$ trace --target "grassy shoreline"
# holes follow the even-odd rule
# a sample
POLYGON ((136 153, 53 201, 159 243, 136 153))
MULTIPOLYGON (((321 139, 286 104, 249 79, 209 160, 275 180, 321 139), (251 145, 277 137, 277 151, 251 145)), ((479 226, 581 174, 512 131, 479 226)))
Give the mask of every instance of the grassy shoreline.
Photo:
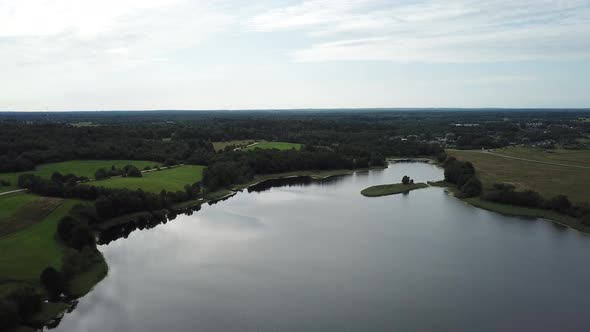
POLYGON ((389 184, 372 186, 364 189, 361 192, 362 195, 366 197, 378 197, 398 194, 402 193, 406 193, 410 191, 425 188, 429 186, 425 183, 416 183, 408 184, 398 183, 396 184, 389 184))
POLYGON ((429 182, 429 185, 439 187, 445 188, 445 190, 456 198, 465 203, 478 208, 508 216, 530 218, 539 218, 570 228, 574 229, 583 233, 590 234, 590 227, 582 224, 578 219, 550 210, 536 208, 532 208, 491 202, 483 200, 480 197, 464 198, 459 197, 457 188, 452 184, 445 181, 440 181, 436 182, 429 182))

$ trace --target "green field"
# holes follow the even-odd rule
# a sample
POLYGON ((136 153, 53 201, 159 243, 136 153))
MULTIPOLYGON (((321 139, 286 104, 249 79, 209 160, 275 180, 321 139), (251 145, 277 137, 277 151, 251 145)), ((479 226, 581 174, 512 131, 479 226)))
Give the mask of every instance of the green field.
POLYGON ((18 210, 25 205, 40 198, 37 196, 19 193, 17 194, 11 194, 4 196, 0 196, 0 226, 1 228, 2 221, 10 217, 18 210))
MULTIPOLYGON (((529 161, 517 160, 482 152, 478 150, 447 150, 448 154, 459 159, 472 162, 485 188, 490 188, 493 183, 506 183, 514 185, 517 190, 523 190, 530 189, 538 192, 547 199, 559 194, 567 195, 573 201, 577 203, 590 202, 590 169, 545 164, 529 161)), ((590 150, 573 151, 565 150, 557 150, 553 153, 549 153, 542 150, 525 148, 511 148, 507 149, 498 149, 495 153, 538 161, 572 165, 588 166, 587 160, 590 156, 590 150)))
POLYGON ((95 171, 100 168, 109 168, 113 165, 120 168, 130 164, 135 166, 141 170, 148 166, 152 166, 159 165, 159 163, 150 161, 124 160, 75 160, 71 161, 39 165, 34 171, 11 173, 0 173, 0 179, 9 181, 11 185, 7 187, 0 187, 0 192, 4 192, 18 189, 17 183, 19 175, 29 173, 33 173, 45 178, 50 178, 54 172, 60 172, 63 174, 72 173, 78 176, 85 176, 89 178, 94 178, 95 171))
POLYGON ((5 279, 14 279, 19 280, 36 285, 41 271, 48 266, 52 266, 58 269, 61 269, 62 245, 55 239, 55 234, 58 221, 69 212, 72 207, 80 201, 74 200, 67 200, 41 221, 20 232, 0 237, 0 277, 0 283, 5 279))
POLYGON ((115 178, 93 182, 92 184, 96 186, 103 186, 109 188, 114 188, 135 190, 140 188, 147 192, 159 193, 163 189, 167 191, 183 191, 185 185, 194 183, 202 180, 202 176, 205 166, 191 165, 186 165, 163 170, 144 173, 142 178, 125 177, 115 178))
POLYGON ((590 150, 576 150, 554 149, 539 149, 519 147, 506 147, 508 148, 496 149, 493 152, 503 155, 546 162, 571 165, 586 166, 590 167, 590 150))
POLYGON ((300 150, 302 145, 297 143, 277 142, 260 142, 243 149, 249 151, 249 150, 260 149, 270 149, 287 150, 291 149, 300 150))
POLYGON ((361 191, 361 195, 368 197, 377 197, 398 194, 414 190, 428 187, 428 185, 424 183, 406 184, 408 185, 400 183, 396 184, 389 184, 372 186, 365 189, 361 191))

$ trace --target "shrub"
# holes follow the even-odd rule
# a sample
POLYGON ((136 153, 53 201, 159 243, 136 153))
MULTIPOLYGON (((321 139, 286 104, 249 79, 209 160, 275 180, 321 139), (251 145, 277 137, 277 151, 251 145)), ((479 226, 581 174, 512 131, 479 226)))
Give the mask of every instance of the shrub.
POLYGON ((58 297, 63 293, 64 289, 64 282, 61 273, 52 267, 46 267, 42 272, 40 278, 40 282, 42 286, 46 289, 50 297, 54 299, 58 297))

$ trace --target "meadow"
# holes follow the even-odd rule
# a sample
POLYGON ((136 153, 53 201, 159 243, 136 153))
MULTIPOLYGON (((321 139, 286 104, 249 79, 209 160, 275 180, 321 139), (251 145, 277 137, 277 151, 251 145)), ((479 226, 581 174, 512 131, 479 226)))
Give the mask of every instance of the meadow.
POLYGON ((111 168, 113 165, 118 168, 121 168, 127 165, 133 165, 142 171, 146 166, 148 167, 159 166, 159 163, 151 161, 131 160, 73 160, 64 162, 44 164, 38 166, 35 170, 23 172, 7 173, 0 173, 0 180, 5 180, 10 182, 10 186, 0 186, 0 193, 18 189, 17 181, 19 176, 22 174, 32 173, 45 178, 50 178, 54 172, 59 172, 63 174, 73 173, 77 176, 84 176, 90 178, 94 178, 95 171, 100 168, 111 168))
POLYGON ((92 185, 110 188, 127 189, 134 190, 140 188, 147 192, 160 193, 162 189, 169 191, 183 191, 185 185, 194 183, 202 180, 203 171, 206 166, 192 165, 185 165, 163 170, 143 173, 143 177, 138 178, 132 177, 121 177, 92 182, 92 185))
POLYGON ((558 150, 551 152, 545 152, 544 150, 528 148, 506 148, 496 150, 495 153, 512 157, 530 159, 530 161, 512 159, 476 150, 447 150, 448 154, 458 159, 472 162, 485 188, 489 188, 495 183, 506 183, 514 185, 517 190, 533 190, 538 192, 547 199, 560 194, 566 195, 573 201, 579 203, 590 202, 590 175, 590 169, 571 167, 566 165, 588 166, 588 161, 590 157, 590 150, 558 150), (534 161, 556 163, 565 165, 558 165, 539 163, 534 161))
POLYGON ((60 270, 62 261, 63 247, 57 240, 55 236, 58 221, 69 212, 72 207, 81 202, 74 200, 66 200, 41 221, 19 232, 0 237, 0 277, 0 292, 12 289, 11 282, 20 283, 26 283, 34 286, 38 284, 39 277, 42 270, 51 265, 60 270))
POLYGON ((252 145, 244 149, 245 150, 253 150, 258 148, 261 149, 270 149, 287 150, 291 149, 300 150, 302 146, 302 145, 298 143, 278 142, 259 142, 254 145, 252 145))

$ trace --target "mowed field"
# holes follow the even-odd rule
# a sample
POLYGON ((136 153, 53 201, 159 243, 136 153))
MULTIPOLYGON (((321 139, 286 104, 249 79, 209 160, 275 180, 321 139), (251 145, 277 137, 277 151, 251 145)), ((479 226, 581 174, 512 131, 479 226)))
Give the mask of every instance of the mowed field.
POLYGON ((147 192, 159 193, 163 189, 167 191, 183 191, 185 185, 194 183, 202 180, 203 172, 205 166, 195 165, 186 165, 158 171, 147 172, 140 178, 126 177, 114 178, 92 182, 93 186, 101 186, 109 188, 114 188, 135 190, 139 188, 147 192))
POLYGON ((259 142, 254 145, 252 145, 244 149, 245 150, 253 150, 258 148, 261 149, 271 149, 286 150, 293 149, 297 150, 301 149, 302 145, 298 143, 276 142, 259 142))
POLYGON ((5 192, 18 189, 17 183, 18 177, 22 174, 32 173, 48 179, 55 172, 59 172, 63 174, 73 173, 77 176, 85 176, 92 179, 96 170, 100 168, 110 168, 114 165, 116 167, 121 168, 127 165, 133 165, 142 170, 147 166, 151 167, 160 165, 159 163, 151 161, 127 160, 75 160, 71 161, 39 165, 34 171, 30 171, 13 173, 0 173, 0 180, 7 180, 11 185, 7 187, 3 186, 0 186, 0 192, 5 192))
POLYGON ((448 154, 462 160, 471 161, 474 165, 479 176, 485 187, 489 187, 495 183, 508 183, 514 185, 519 190, 531 189, 538 192, 547 199, 559 194, 565 194, 573 201, 578 203, 590 202, 590 168, 583 167, 590 167, 590 150, 552 150, 552 152, 545 152, 545 150, 519 147, 498 149, 490 153, 483 152, 479 150, 447 150, 448 154), (527 159, 523 160, 512 159, 508 157, 527 159))

